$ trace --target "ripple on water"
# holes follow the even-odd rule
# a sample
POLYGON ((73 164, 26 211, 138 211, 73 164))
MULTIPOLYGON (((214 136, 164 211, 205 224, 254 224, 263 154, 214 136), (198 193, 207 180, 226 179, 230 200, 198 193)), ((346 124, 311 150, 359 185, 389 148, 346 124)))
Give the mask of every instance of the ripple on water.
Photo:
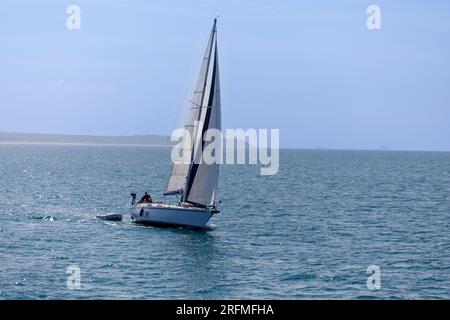
POLYGON ((121 223, 109 224, 94 218, 100 212, 129 213, 129 193, 148 191, 156 198, 165 187, 170 165, 165 159, 170 158, 169 152, 147 148, 67 147, 46 146, 0 146, 0 165, 9 169, 1 172, 0 188, 8 191, 0 203, 0 298, 23 299, 194 298, 329 299, 450 298, 449 258, 450 239, 448 216, 450 205, 446 191, 450 189, 450 179, 441 169, 450 167, 450 156, 444 153, 420 153, 281 150, 280 173, 272 177, 262 177, 255 174, 252 166, 224 166, 221 170, 219 196, 223 201, 220 214, 214 216, 208 229, 200 232, 191 230, 148 228, 131 223, 128 214, 121 223), (79 266, 81 272, 82 290, 75 292, 66 289, 67 266, 79 266), (367 290, 367 267, 373 264, 381 267, 382 290, 374 291, 367 290))

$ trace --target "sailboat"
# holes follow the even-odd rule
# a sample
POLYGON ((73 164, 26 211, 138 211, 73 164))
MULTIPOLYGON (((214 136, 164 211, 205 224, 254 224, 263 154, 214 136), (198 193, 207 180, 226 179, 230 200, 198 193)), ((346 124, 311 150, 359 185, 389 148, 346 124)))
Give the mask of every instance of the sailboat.
POLYGON ((164 202, 136 203, 136 195, 132 194, 133 199, 131 213, 132 220, 138 223, 160 226, 178 226, 192 228, 205 228, 212 215, 219 212, 216 201, 219 173, 219 163, 208 164, 201 161, 202 149, 211 143, 219 144, 223 141, 204 141, 205 133, 210 129, 216 129, 221 130, 221 113, 220 90, 216 19, 215 19, 200 69, 196 86, 192 96, 188 103, 188 115, 184 124, 184 131, 190 135, 192 143, 179 146, 179 151, 186 155, 191 160, 178 163, 174 163, 164 196, 176 196, 178 201, 175 205, 164 202))

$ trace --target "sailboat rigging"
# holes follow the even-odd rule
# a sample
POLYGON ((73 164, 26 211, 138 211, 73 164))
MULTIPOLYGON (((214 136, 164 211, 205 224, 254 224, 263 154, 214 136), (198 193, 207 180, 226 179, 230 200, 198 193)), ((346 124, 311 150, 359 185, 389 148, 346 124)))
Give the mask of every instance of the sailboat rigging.
POLYGON ((213 129, 221 130, 221 112, 219 67, 217 43, 217 19, 215 19, 201 66, 196 86, 189 102, 188 116, 184 124, 185 134, 189 135, 191 143, 181 145, 178 151, 184 154, 189 161, 177 162, 173 164, 172 171, 164 195, 175 195, 179 197, 179 203, 175 205, 167 204, 163 202, 135 203, 135 193, 133 197, 131 215, 133 220, 137 222, 155 225, 169 225, 204 228, 213 214, 218 212, 216 201, 219 173, 219 163, 206 164, 202 162, 202 152, 208 144, 220 144, 222 141, 205 141, 205 135, 208 130, 213 129))

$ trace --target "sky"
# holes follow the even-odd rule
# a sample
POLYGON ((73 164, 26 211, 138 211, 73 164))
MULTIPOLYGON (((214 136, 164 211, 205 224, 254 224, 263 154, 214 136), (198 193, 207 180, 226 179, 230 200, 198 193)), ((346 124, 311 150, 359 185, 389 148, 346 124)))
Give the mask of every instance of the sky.
POLYGON ((83 0, 77 1, 51 0, 3 0, 0 6, 0 131, 108 135, 169 134, 176 128, 194 82, 214 17, 219 16, 218 33, 223 123, 224 128, 280 129, 280 146, 291 148, 373 149, 384 147, 395 150, 450 150, 450 2, 441 0, 429 1, 409 0, 383 1, 343 0, 339 1, 261 0, 83 0), (81 10, 81 27, 78 31, 66 28, 67 6, 77 4, 81 10), (368 5, 377 4, 381 10, 381 30, 369 30, 366 25, 368 5))

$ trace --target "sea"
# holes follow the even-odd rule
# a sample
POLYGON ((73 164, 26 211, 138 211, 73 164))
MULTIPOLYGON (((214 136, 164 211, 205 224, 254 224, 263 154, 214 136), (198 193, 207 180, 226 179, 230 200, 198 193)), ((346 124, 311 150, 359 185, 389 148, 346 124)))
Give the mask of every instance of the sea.
POLYGON ((218 197, 221 201, 221 212, 213 217, 207 229, 199 231, 176 228, 157 228, 138 225, 130 220, 131 191, 141 195, 148 190, 154 199, 161 199, 171 169, 170 149, 164 148, 117 146, 8 145, 0 145, 0 299, 450 299, 450 152, 348 151, 318 150, 280 150, 280 171, 274 176, 261 176, 258 165, 225 165, 221 167, 218 197), (109 222, 97 219, 98 214, 123 213, 123 222, 109 222))

